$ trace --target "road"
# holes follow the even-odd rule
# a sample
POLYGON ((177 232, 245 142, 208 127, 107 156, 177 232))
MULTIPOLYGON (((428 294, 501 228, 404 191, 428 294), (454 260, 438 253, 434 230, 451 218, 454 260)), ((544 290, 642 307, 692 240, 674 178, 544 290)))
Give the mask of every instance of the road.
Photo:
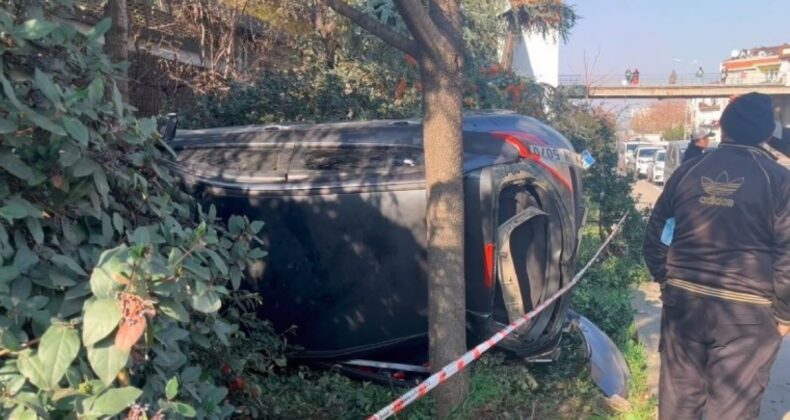
MULTIPOLYGON (((654 282, 642 286, 633 293, 632 304, 636 312, 635 321, 640 339, 645 345, 648 351, 648 366, 649 370, 648 385, 657 394, 660 362, 657 350, 660 327, 661 306, 658 288, 654 282)), ((765 393, 760 414, 760 420, 790 420, 790 337, 786 337, 784 340, 772 369, 770 382, 765 393)), ((640 208, 650 207, 654 204, 661 192, 661 188, 644 181, 638 181, 634 189, 634 196, 637 200, 640 208)))

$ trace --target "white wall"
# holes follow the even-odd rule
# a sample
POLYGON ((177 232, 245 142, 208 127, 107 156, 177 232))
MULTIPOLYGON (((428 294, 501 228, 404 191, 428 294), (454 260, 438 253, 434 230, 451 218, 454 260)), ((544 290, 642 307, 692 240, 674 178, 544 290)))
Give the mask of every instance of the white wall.
MULTIPOLYGON (((708 125, 719 120, 724 109, 729 102, 729 99, 725 98, 698 98, 688 100, 688 106, 691 113, 691 121, 692 129, 696 129, 703 125, 708 125), (699 103, 712 104, 719 104, 719 110, 709 110, 703 111, 699 109, 699 103)), ((715 133, 715 141, 721 141, 721 130, 719 127, 710 129, 715 133)))
POLYGON ((557 86, 559 81, 559 49, 558 36, 555 34, 551 34, 547 37, 528 31, 523 31, 521 35, 515 38, 514 43, 512 66, 514 71, 521 76, 533 78, 538 82, 548 84, 553 86, 557 86))

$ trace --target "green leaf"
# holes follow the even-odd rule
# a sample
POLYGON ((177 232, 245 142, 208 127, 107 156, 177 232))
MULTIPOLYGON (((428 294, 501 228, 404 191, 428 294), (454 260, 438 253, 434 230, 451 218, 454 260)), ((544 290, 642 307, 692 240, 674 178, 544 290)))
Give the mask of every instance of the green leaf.
POLYGON ((41 115, 34 112, 28 108, 28 111, 22 111, 27 113, 28 117, 34 124, 40 128, 50 132, 57 135, 64 136, 66 135, 66 131, 60 126, 56 124, 47 118, 41 115))
POLYGON ((100 195, 107 206, 108 195, 110 188, 108 183, 107 176, 103 168, 98 166, 93 174, 94 181, 97 191, 100 195))
POLYGON ((27 227, 31 234, 35 242, 39 245, 43 244, 44 238, 44 233, 41 225, 38 219, 31 217, 29 217, 24 219, 27 227))
POLYGON ((153 118, 142 118, 138 120, 138 124, 140 129, 141 136, 145 138, 149 138, 156 133, 156 120, 153 118))
POLYGON ((231 235, 238 236, 244 231, 245 221, 243 217, 236 215, 234 215, 229 218, 228 225, 228 230, 231 235))
POLYGON ((14 154, 10 152, 0 152, 0 166, 7 171, 18 178, 28 181, 32 181, 34 176, 32 168, 31 168, 14 154))
POLYGON ((228 276, 228 268, 221 256, 217 254, 217 253, 210 249, 204 249, 203 252, 207 254, 212 260, 214 264, 223 276, 228 276))
POLYGON ((253 233, 256 234, 260 232, 264 225, 264 222, 255 220, 257 221, 253 221, 250 223, 250 227, 253 233))
POLYGON ((0 267, 0 284, 7 283, 15 279, 21 274, 19 269, 14 265, 0 267))
POLYGON ((158 307, 161 312, 167 316, 174 319, 179 321, 185 323, 189 322, 189 314, 184 306, 179 302, 168 299, 164 299, 159 302, 158 307))
POLYGON ((13 31, 13 35, 23 39, 32 40, 36 40, 44 37, 48 35, 59 26, 55 23, 39 19, 32 19, 25 22, 20 26, 19 26, 13 31))
POLYGON ((12 396, 19 392, 24 385, 26 381, 26 379, 23 375, 19 375, 8 383, 6 390, 8 394, 12 396))
POLYGON ((86 276, 87 274, 84 270, 73 258, 63 255, 56 255, 51 258, 51 260, 53 263, 61 267, 67 268, 77 274, 86 276))
POLYGON ((123 218, 122 217, 119 213, 115 212, 112 217, 112 222, 113 226, 118 233, 122 234, 124 230, 123 218))
POLYGON ((230 269, 229 278, 230 276, 231 283, 233 290, 239 290, 241 284, 242 276, 241 271, 239 267, 234 264, 230 269))
POLYGON ((98 77, 92 81, 88 87, 88 99, 91 105, 96 105, 101 101, 105 91, 104 82, 100 77, 98 77))
POLYGON ((0 216, 11 222, 16 219, 20 219, 24 218, 28 216, 26 207, 16 203, 11 204, 7 205, 0 208, 0 216))
POLYGON ((118 119, 123 119, 123 100, 120 92, 118 89, 117 84, 113 81, 113 86, 112 97, 115 108, 116 114, 118 119))
POLYGON ((65 142, 61 148, 59 152, 59 162, 64 168, 69 167, 73 165, 81 159, 82 155, 80 149, 71 142, 65 142))
POLYGON ((89 133, 87 128, 82 122, 75 118, 67 116, 64 116, 62 120, 65 128, 69 135, 76 140, 79 144, 83 146, 87 146, 89 142, 89 133))
POLYGON ((94 403, 91 409, 92 413, 97 414, 111 416, 117 415, 130 406, 140 397, 142 391, 133 387, 125 387, 121 388, 113 388, 109 389, 99 396, 94 403))
POLYGON ((111 27, 111 18, 105 18, 97 23, 94 27, 84 34, 88 41, 94 41, 106 33, 111 27))
POLYGON ((186 270, 195 275, 205 281, 211 281, 211 275, 210 270, 206 267, 197 262, 191 258, 189 258, 184 262, 183 266, 186 270))
POLYGON ((18 404, 14 410, 9 414, 8 420, 37 420, 38 416, 34 410, 29 408, 23 404, 18 404))
POLYGON ((207 313, 216 313, 221 307, 221 301, 218 295, 213 291, 210 290, 203 293, 191 296, 191 304, 194 309, 200 312, 207 313))
POLYGON ((207 392, 204 397, 204 401, 210 402, 215 404, 219 404, 221 402, 227 397, 228 393, 228 389, 224 387, 215 387, 207 392))
POLYGON ((148 227, 142 226, 136 228, 132 236, 133 243, 140 245, 147 245, 151 243, 151 239, 148 227))
POLYGON ((17 125, 14 121, 8 119, 0 118, 0 134, 4 134, 13 133, 17 130, 18 126, 17 125))
MULTIPOLYGON (((57 135, 65 136, 66 134, 65 130, 45 117, 37 113, 32 109, 21 103, 16 96, 13 87, 6 77, 3 71, 0 71, 0 84, 2 84, 3 92, 8 99, 14 106, 19 111, 25 114, 34 124, 43 129, 51 132, 57 135)), ((0 60, 0 68, 3 68, 2 60, 0 60)))
POLYGON ((91 289, 96 296, 100 298, 114 298, 114 293, 120 286, 114 276, 122 275, 126 267, 126 261, 128 257, 128 250, 127 245, 123 244, 118 247, 103 252, 91 275, 90 282, 91 289))
POLYGON ((83 327, 82 332, 83 342, 85 346, 93 345, 108 336, 118 325, 122 317, 121 312, 115 299, 104 299, 97 300, 87 307, 83 319, 83 327))
POLYGON ((35 85, 47 99, 49 99, 55 107, 61 110, 65 110, 62 105, 61 93, 53 80, 52 76, 43 72, 36 68, 34 74, 34 81, 35 85))
POLYGON ((127 364, 130 354, 115 347, 114 342, 110 337, 101 341, 95 345, 87 348, 88 358, 92 369, 105 385, 109 385, 114 381, 118 374, 127 364))
POLYGON ((195 409, 191 406, 187 404, 179 402, 173 402, 173 407, 176 412, 181 415, 188 418, 194 418, 197 414, 195 409))
POLYGON ((202 372, 201 368, 197 366, 191 366, 184 369, 181 375, 180 374, 182 383, 191 383, 195 382, 199 379, 202 372))
POLYGON ((20 367, 20 372, 39 388, 47 390, 55 388, 63 377, 67 370, 78 354, 80 346, 79 336, 76 330, 63 325, 51 325, 41 338, 37 354, 32 357, 25 358, 20 367))
POLYGON ((76 162, 72 168, 74 177, 84 177, 93 174, 93 172, 99 168, 99 164, 87 157, 84 156, 76 162))
POLYGON ((179 387, 178 379, 175 377, 173 377, 167 382, 166 387, 166 397, 169 401, 173 399, 177 396, 179 387))
POLYGON ((247 258, 254 261, 265 257, 269 254, 261 248, 255 248, 251 250, 247 253, 247 258))

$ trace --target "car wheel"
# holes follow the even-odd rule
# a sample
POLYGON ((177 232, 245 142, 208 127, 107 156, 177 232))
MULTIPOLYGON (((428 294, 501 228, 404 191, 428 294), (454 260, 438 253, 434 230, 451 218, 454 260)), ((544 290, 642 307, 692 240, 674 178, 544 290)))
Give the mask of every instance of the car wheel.
MULTIPOLYGON (((510 236, 509 251, 511 255, 513 270, 505 270, 500 260, 498 276, 510 274, 517 276, 524 313, 533 309, 561 288, 565 271, 562 265, 561 254, 562 242, 574 238, 563 238, 563 232, 557 220, 558 214, 551 214, 555 207, 543 201, 544 197, 529 186, 508 186, 500 192, 498 218, 500 226, 523 212, 531 210, 543 214, 531 218, 514 229, 510 236)), ((546 352, 553 351, 560 337, 559 330, 564 319, 564 308, 567 308, 567 300, 553 305, 502 341, 499 346, 519 357, 532 356, 546 352)), ((492 334, 502 329, 514 320, 505 297, 508 293, 497 280, 492 322, 488 333, 492 334)))

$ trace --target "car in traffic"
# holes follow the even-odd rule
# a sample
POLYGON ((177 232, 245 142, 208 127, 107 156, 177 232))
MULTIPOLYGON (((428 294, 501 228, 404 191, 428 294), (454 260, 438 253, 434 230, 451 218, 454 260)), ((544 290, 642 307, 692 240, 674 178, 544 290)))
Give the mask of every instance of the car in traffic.
POLYGON ((663 184, 665 180, 664 175, 665 164, 667 151, 665 150, 659 150, 654 156, 652 161, 649 166, 647 173, 647 181, 657 184, 663 184))
POLYGON ((659 151, 664 150, 663 146, 652 145, 648 146, 643 146, 637 147, 634 154, 633 167, 633 173, 639 178, 647 177, 648 169, 652 163, 655 156, 659 151))
POLYGON ((627 175, 633 172, 634 162, 634 155, 638 147, 653 145, 654 143, 645 141, 635 140, 631 141, 621 142, 618 146, 618 172, 622 175, 627 175))
MULTIPOLYGON (((427 359, 428 303, 426 260, 426 189, 422 126, 419 120, 382 121, 230 127, 195 130, 173 130, 169 143, 178 157, 167 164, 204 206, 214 205, 222 218, 237 214, 266 222, 261 235, 270 254, 250 268, 243 287, 261 294, 263 303, 257 308, 259 316, 270 321, 276 331, 301 348, 294 358, 330 361, 363 359, 422 364, 427 359)), ((571 280, 586 212, 582 194, 582 176, 572 144, 556 130, 530 117, 500 111, 467 113, 463 120, 466 313, 470 344, 482 341, 542 303, 571 280)), ((519 357, 535 360, 555 359, 570 300, 566 295, 497 345, 519 357)))

